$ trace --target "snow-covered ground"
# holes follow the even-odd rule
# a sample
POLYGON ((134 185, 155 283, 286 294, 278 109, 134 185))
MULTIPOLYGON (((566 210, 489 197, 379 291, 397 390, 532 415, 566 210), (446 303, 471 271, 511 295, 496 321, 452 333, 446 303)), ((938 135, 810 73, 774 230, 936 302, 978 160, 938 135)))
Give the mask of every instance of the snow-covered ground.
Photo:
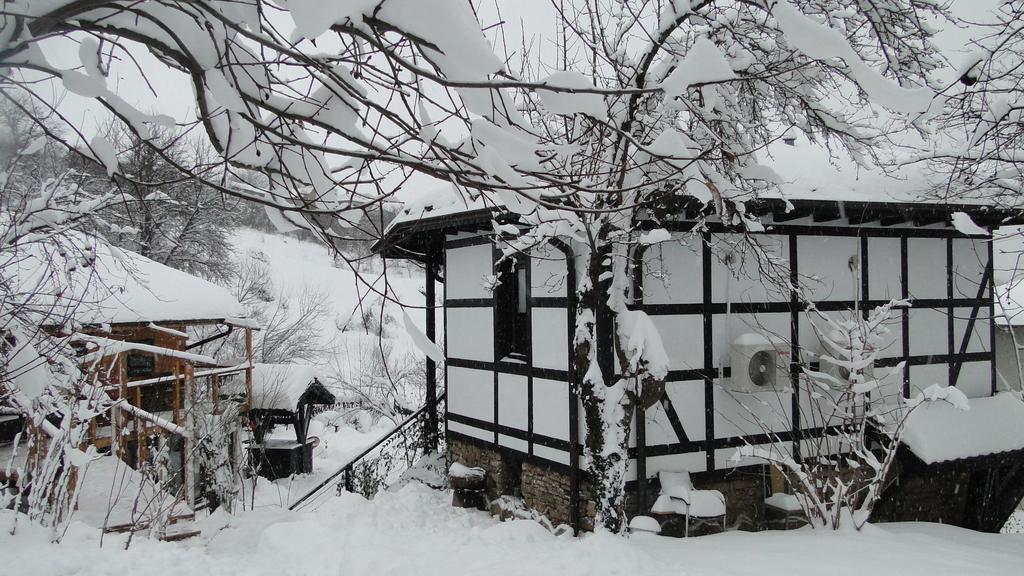
POLYGON ((230 575, 457 575, 485 574, 489 576, 534 574, 587 575, 807 575, 1005 575, 1020 574, 1024 563, 1024 535, 981 534, 943 525, 911 523, 870 526, 862 532, 811 531, 746 533, 735 532, 683 540, 653 536, 626 538, 603 534, 580 537, 554 536, 529 519, 500 523, 485 513, 450 507, 450 492, 434 491, 414 482, 397 491, 383 494, 371 502, 351 493, 329 499, 316 512, 291 513, 272 506, 230 517, 220 513, 201 521, 203 536, 179 543, 163 543, 139 539, 123 551, 124 536, 107 535, 101 549, 98 532, 75 523, 61 545, 49 544, 47 531, 22 521, 11 536, 13 513, 0 511, 0 549, 4 566, 23 574, 91 576, 124 573, 159 576, 189 574, 230 575))

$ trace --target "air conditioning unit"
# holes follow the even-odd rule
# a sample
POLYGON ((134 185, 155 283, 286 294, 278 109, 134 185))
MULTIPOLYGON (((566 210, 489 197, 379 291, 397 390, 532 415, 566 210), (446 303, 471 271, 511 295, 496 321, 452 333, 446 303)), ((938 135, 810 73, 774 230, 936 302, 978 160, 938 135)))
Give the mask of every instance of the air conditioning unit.
POLYGON ((786 388, 790 387, 790 365, 791 349, 789 344, 783 340, 755 333, 746 333, 735 339, 731 347, 731 383, 729 387, 733 392, 748 393, 786 388))
MULTIPOLYGON (((841 383, 845 383, 849 381, 851 372, 849 368, 830 361, 824 357, 826 355, 838 359, 842 359, 845 357, 827 340, 822 338, 823 357, 820 359, 820 370, 836 379, 841 383)), ((873 365, 865 367, 862 373, 865 381, 874 380, 873 365)), ((846 388, 842 384, 826 382, 831 388, 846 388)), ((831 338, 836 339, 841 338, 840 334, 833 334, 831 338)), ((866 350, 867 354, 871 350, 866 350)))

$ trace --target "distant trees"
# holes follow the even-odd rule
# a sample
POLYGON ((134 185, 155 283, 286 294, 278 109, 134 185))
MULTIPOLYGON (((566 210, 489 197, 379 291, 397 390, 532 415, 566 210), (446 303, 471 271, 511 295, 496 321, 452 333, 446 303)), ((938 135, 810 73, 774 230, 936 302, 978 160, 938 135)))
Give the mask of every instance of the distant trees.
MULTIPOLYGON (((103 211, 104 229, 96 231, 114 245, 131 250, 160 263, 206 278, 226 282, 234 273, 230 236, 240 219, 241 200, 224 194, 206 183, 222 174, 221 163, 209 145, 202 138, 158 127, 153 129, 148 143, 119 123, 109 123, 106 129, 106 137, 112 144, 121 170, 111 176, 121 200, 103 211)), ((103 170, 92 162, 74 155, 73 163, 95 174, 103 170)))

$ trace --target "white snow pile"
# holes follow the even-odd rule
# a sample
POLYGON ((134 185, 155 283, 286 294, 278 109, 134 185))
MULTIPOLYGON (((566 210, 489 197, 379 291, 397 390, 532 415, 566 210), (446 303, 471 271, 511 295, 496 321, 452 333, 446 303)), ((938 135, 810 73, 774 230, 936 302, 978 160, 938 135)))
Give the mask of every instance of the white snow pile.
POLYGON ((970 236, 974 235, 987 236, 991 236, 990 232, 975 223, 968 213, 961 212, 954 212, 951 216, 952 223, 955 229, 962 234, 970 236))
POLYGON ((431 218, 468 212, 493 207, 493 198, 480 196, 473 198, 466 192, 456 187, 450 185, 419 192, 412 198, 405 202, 400 212, 388 226, 388 231, 400 224, 417 221, 423 218, 431 218))
POLYGON ((927 464, 1024 449, 1024 403, 1013 393, 1001 393, 991 397, 973 398, 969 400, 969 410, 958 404, 938 400, 925 403, 914 408, 904 426, 902 441, 919 458, 927 464))
POLYGON ((765 506, 770 506, 788 512, 799 512, 803 510, 799 499, 795 494, 778 493, 774 493, 770 496, 764 499, 765 506))
POLYGON ((482 468, 476 467, 469 467, 458 462, 453 462, 449 468, 449 475, 451 478, 470 479, 483 479, 486 473, 482 468))
POLYGON ((169 267, 133 252, 116 248, 96 239, 81 235, 73 239, 70 246, 57 249, 35 246, 10 262, 4 263, 5 273, 26 292, 40 291, 38 297, 51 306, 44 324, 69 318, 80 324, 104 324, 241 318, 245 316, 244 308, 226 289, 203 279, 169 267), (54 268, 63 270, 65 274, 55 277, 48 272, 54 268), (52 261, 53 268, 44 264, 52 261))
POLYGON ((23 574, 94 576, 128 573, 161 576, 192 574, 268 576, 317 574, 455 576, 478 574, 492 576, 557 574, 563 576, 700 574, 710 576, 820 576, 876 576, 926 574, 930 576, 1018 574, 1024 562, 1024 535, 983 534, 945 525, 916 523, 883 524, 857 533, 816 530, 749 532, 734 531, 700 538, 622 537, 606 534, 588 534, 576 539, 569 535, 555 536, 532 520, 497 521, 484 512, 451 507, 451 494, 411 483, 398 491, 379 494, 372 502, 349 492, 326 500, 317 512, 292 513, 272 506, 233 515, 218 513, 196 522, 203 535, 180 543, 163 543, 137 537, 124 551, 125 535, 107 535, 101 548, 97 530, 73 523, 62 545, 50 544, 49 531, 20 520, 12 535, 13 512, 0 509, 0 551, 4 564, 23 574))
POLYGON ((693 85, 730 80, 735 78, 735 74, 722 53, 708 38, 700 38, 695 42, 675 69, 665 80, 662 85, 666 98, 674 98, 684 93, 689 86, 693 85))
POLYGON ((252 403, 254 408, 296 410, 299 399, 314 379, 318 379, 322 382, 326 382, 322 370, 314 366, 306 364, 274 364, 256 363, 253 367, 252 381, 253 385, 253 394, 252 403))
MULTIPOLYGON (((599 94, 583 92, 566 92, 538 89, 537 93, 547 111, 553 114, 565 114, 582 113, 603 120, 607 115, 607 109, 603 97, 599 94)), ((542 83, 551 86, 569 90, 590 89, 595 88, 593 81, 580 73, 571 71, 561 71, 548 76, 542 83)))

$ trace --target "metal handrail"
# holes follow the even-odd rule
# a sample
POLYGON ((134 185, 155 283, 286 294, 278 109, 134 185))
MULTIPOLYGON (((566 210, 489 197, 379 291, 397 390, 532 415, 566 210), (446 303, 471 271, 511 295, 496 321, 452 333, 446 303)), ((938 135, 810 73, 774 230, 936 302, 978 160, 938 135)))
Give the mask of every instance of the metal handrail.
MULTIPOLYGON (((289 506, 287 510, 295 510, 303 503, 333 483, 342 474, 349 473, 345 480, 348 489, 351 481, 350 474, 354 465, 426 413, 430 406, 425 405, 409 416, 389 432, 338 469, 324 480, 289 506)), ((445 400, 446 391, 436 399, 435 407, 445 400)))

